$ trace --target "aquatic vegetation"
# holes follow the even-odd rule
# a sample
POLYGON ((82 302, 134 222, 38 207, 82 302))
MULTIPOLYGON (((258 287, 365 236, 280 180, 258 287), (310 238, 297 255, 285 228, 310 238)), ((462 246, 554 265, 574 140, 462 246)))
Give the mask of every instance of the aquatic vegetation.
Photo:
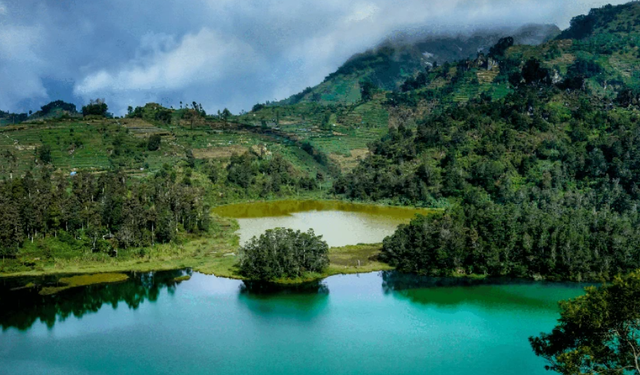
POLYGON ((59 279, 58 282, 64 285, 53 287, 48 286, 42 288, 39 293, 42 295, 50 295, 72 288, 85 286, 99 284, 116 283, 125 281, 129 278, 126 274, 120 273, 99 273, 101 274, 80 275, 69 277, 64 277, 59 279))

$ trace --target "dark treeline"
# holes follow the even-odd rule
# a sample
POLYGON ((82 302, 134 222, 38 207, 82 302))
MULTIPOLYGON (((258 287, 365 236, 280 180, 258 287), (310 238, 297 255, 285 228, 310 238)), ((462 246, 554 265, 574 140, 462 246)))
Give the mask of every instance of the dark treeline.
POLYGON ((14 124, 22 122, 27 120, 29 115, 26 113, 15 113, 7 112, 0 110, 0 124, 14 124))
POLYGON ((401 225, 395 234, 385 239, 381 258, 403 271, 425 273, 430 275, 445 276, 453 274, 483 274, 496 276, 537 277, 580 280, 606 278, 635 269, 640 265, 640 233, 637 228, 639 222, 637 214, 619 214, 609 208, 595 210, 592 205, 580 201, 583 197, 573 196, 566 199, 543 203, 527 202, 520 205, 513 203, 502 205, 487 201, 482 204, 466 204, 442 214, 415 219, 408 225, 401 225))
MULTIPOLYGON (((44 146, 36 150, 37 158, 43 163, 39 168, 21 177, 0 181, 0 252, 0 256, 22 260, 29 258, 25 243, 34 243, 38 249, 31 258, 40 258, 55 246, 55 259, 64 254, 70 258, 89 252, 117 255, 116 249, 143 248, 159 243, 169 243, 181 233, 207 233, 210 223, 209 204, 239 199, 294 195, 302 191, 312 191, 318 188, 317 180, 298 170, 281 155, 268 153, 260 157, 251 152, 232 156, 228 162, 197 160, 189 149, 177 168, 165 165, 156 172, 142 179, 129 178, 124 172, 112 171, 96 174, 83 170, 72 176, 50 173, 51 148, 44 146), (59 246, 66 248, 61 253, 59 246)), ((139 148, 143 145, 118 142, 112 157, 129 158, 133 147, 139 148)), ((160 137, 151 137, 143 146, 148 149, 159 149, 161 142, 160 137)))
POLYGON ((47 237, 55 237, 64 242, 73 243, 82 242, 85 249, 95 252, 113 253, 113 249, 144 246, 172 241, 179 232, 194 232, 207 231, 209 224, 209 213, 201 189, 176 181, 176 175, 166 166, 153 177, 142 181, 129 181, 124 174, 112 172, 97 175, 83 171, 72 177, 53 177, 47 173, 36 179, 28 172, 24 177, 0 182, 0 251, 5 258, 14 256, 24 241, 32 241, 47 237))
POLYGON ((390 130, 389 134, 370 145, 371 155, 349 174, 334 184, 334 192, 360 200, 386 200, 427 206, 453 204, 444 214, 417 219, 412 225, 401 227, 396 234, 385 241, 383 258, 403 270, 435 274, 466 273, 573 278, 608 277, 640 266, 640 243, 638 207, 640 200, 640 112, 621 95, 616 101, 606 103, 582 90, 563 90, 541 78, 527 80, 505 99, 493 101, 486 96, 465 106, 450 107, 427 116, 414 130, 403 127, 390 130))

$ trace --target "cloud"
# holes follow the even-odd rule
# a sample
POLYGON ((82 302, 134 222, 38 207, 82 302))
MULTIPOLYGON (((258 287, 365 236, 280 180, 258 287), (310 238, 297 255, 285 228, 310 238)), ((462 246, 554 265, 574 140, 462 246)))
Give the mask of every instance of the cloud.
POLYGON ((104 97, 116 113, 124 111, 127 105, 143 105, 147 100, 175 106, 180 101, 199 101, 211 112, 226 107, 236 111, 266 100, 281 99, 320 82, 352 55, 372 47, 395 31, 425 31, 433 33, 455 33, 474 28, 521 25, 527 23, 555 23, 565 28, 573 16, 609 2, 605 0, 402 0, 358 0, 354 2, 339 0, 194 0, 186 3, 169 0, 99 0, 84 2, 25 0, 0 0, 0 108, 7 110, 27 110, 30 105, 60 98, 82 104, 90 98, 104 97))
POLYGON ((88 75, 76 88, 76 93, 83 96, 94 95, 104 91, 121 93, 132 90, 170 91, 180 89, 190 85, 206 83, 211 84, 228 74, 237 75, 247 70, 253 69, 259 59, 250 46, 232 37, 224 37, 207 28, 203 28, 196 34, 188 34, 177 44, 165 37, 158 38, 150 37, 145 37, 141 46, 152 49, 151 55, 138 58, 124 62, 121 68, 111 72, 104 70, 88 75), (162 46, 176 46, 165 51, 162 46))

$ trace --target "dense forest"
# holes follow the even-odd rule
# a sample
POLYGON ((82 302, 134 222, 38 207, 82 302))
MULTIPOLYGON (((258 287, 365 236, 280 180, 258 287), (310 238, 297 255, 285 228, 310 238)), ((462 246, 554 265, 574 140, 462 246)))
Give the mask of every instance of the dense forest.
POLYGON ((72 177, 53 176, 45 172, 40 178, 35 178, 29 173, 24 177, 0 182, 0 251, 3 257, 14 257, 23 242, 46 238, 56 238, 71 245, 78 245, 90 252, 101 252, 113 255, 120 248, 149 246, 155 243, 169 242, 181 232, 207 232, 210 223, 209 209, 203 198, 203 190, 175 180, 175 174, 170 173, 167 167, 146 181, 131 181, 122 173, 108 173, 96 175, 83 171, 72 177))
MULTIPOLYGON (((370 155, 350 173, 334 183, 334 192, 352 199, 395 202, 445 208, 444 214, 418 218, 385 240, 381 258, 402 270, 438 275, 463 274, 504 275, 577 279, 608 277, 640 267, 640 239, 638 207, 640 200, 640 117, 637 87, 622 85, 616 97, 606 98, 596 95, 586 82, 604 72, 596 59, 578 58, 568 68, 562 80, 553 76, 557 74, 534 57, 517 66, 504 52, 514 43, 506 38, 491 49, 490 55, 500 66, 501 73, 512 85, 513 91, 500 100, 484 94, 465 105, 437 107, 417 122, 417 127, 400 126, 369 146, 370 155)), ((411 105, 402 94, 389 93, 390 105, 411 105)), ((407 82, 410 89, 427 83, 424 75, 407 82)), ((590 18, 606 16, 612 12, 606 7, 600 12, 592 12, 590 18)), ((584 21, 576 19, 571 28, 580 28, 584 21)))
MULTIPOLYGON (((259 157, 250 153, 232 155, 226 169, 226 183, 238 187, 248 196, 266 197, 275 194, 289 195, 301 190, 311 191, 318 188, 317 179, 306 176, 295 170, 293 166, 280 155, 276 154, 268 158, 259 157)), ((204 165, 204 171, 211 180, 215 182, 220 178, 221 166, 212 162, 204 165)))
POLYGON ((336 183, 333 190, 355 199, 387 200, 431 206, 438 205, 448 207, 444 215, 419 219, 410 226, 401 227, 395 235, 385 241, 383 258, 405 270, 433 273, 449 272, 554 276, 576 278, 610 275, 640 266, 640 241, 637 206, 640 197, 637 182, 640 175, 640 112, 632 106, 624 108, 619 101, 607 102, 590 96, 582 90, 567 91, 550 84, 538 83, 522 86, 503 100, 495 101, 485 98, 463 107, 449 108, 426 117, 415 130, 401 127, 370 146, 372 154, 351 173, 336 183))
MULTIPOLYGON (((32 241, 54 237, 77 244, 82 241, 90 251, 114 254, 113 250, 119 248, 140 247, 169 242, 181 232, 192 233, 206 232, 210 221, 209 206, 229 200, 293 195, 301 191, 313 191, 317 189, 317 180, 298 171, 279 154, 262 157, 248 152, 241 155, 232 155, 228 163, 196 160, 189 149, 179 167, 166 165, 154 174, 143 179, 132 178, 121 170, 97 174, 84 171, 67 176, 55 173, 45 164, 36 171, 38 177, 28 171, 23 178, 18 177, 0 182, 0 204, 4 209, 0 216, 0 251, 4 257, 13 257, 25 240, 32 241)), ((36 150, 37 158, 46 161, 50 150, 43 148, 36 150)), ((148 148, 157 148, 159 140, 151 137, 148 142, 148 148)))

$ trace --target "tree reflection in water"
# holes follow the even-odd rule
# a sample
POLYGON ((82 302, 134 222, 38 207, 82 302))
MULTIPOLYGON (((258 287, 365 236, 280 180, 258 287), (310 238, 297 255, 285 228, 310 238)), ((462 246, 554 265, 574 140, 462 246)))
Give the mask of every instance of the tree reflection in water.
POLYGON ((259 281, 253 281, 245 280, 240 287, 240 292, 241 294, 256 298, 277 295, 286 295, 305 294, 309 295, 320 294, 328 294, 329 290, 326 284, 321 280, 297 284, 281 284, 259 281))
POLYGON ((403 273, 395 271, 384 271, 382 275, 382 289, 385 294, 391 294, 398 298, 405 299, 417 304, 456 308, 463 304, 470 304, 484 308, 496 309, 521 308, 525 306, 530 310, 548 310, 557 308, 557 301, 575 297, 577 288, 582 288, 595 284, 584 283, 537 281, 525 279, 505 278, 486 278, 482 279, 465 277, 432 277, 403 273), (555 298, 548 298, 551 294, 555 298))
POLYGON ((297 319, 311 319, 320 315, 321 311, 327 306, 329 297, 329 287, 322 281, 316 281, 299 284, 278 284, 265 282, 251 281, 243 281, 239 290, 239 300, 253 312, 254 312, 256 317, 264 318, 273 316, 284 317, 288 316, 297 319))
POLYGON ((167 289, 170 294, 174 293, 177 282, 173 279, 186 274, 191 275, 191 270, 177 270, 171 271, 144 273, 131 273, 128 280, 119 283, 87 286, 68 289, 53 295, 43 296, 37 293, 43 285, 54 283, 59 277, 48 277, 36 279, 27 279, 23 278, 4 281, 0 285, 0 325, 3 331, 12 327, 25 332, 38 320, 46 324, 49 328, 71 316, 81 317, 88 313, 95 313, 104 305, 111 305, 114 309, 118 308, 119 303, 123 302, 131 309, 136 309, 145 301, 155 302, 163 289, 167 289), (38 287, 30 288, 17 288, 33 281, 38 287))

